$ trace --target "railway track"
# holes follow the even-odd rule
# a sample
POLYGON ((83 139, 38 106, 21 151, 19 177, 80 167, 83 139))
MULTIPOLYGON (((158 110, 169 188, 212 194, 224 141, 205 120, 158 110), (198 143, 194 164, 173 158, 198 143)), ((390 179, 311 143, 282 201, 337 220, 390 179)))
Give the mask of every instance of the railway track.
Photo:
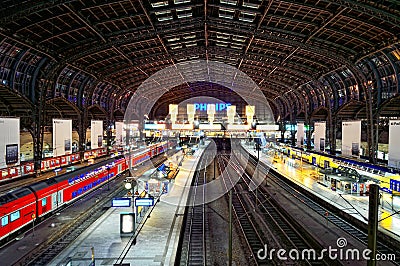
POLYGON ((254 221, 254 218, 251 214, 246 208, 244 201, 239 191, 239 188, 235 187, 231 180, 230 175, 236 174, 234 170, 229 167, 228 163, 229 159, 224 156, 219 155, 217 159, 220 172, 223 173, 225 168, 225 170, 228 176, 222 176, 224 185, 227 190, 233 186, 232 190, 232 204, 233 214, 237 223, 239 230, 243 235, 245 240, 246 245, 251 254, 251 261, 249 261, 250 265, 263 265, 263 261, 257 258, 257 254, 260 249, 264 248, 265 242, 261 234, 259 229, 254 221))
MULTIPOLYGON (((299 185, 294 185, 287 179, 279 175, 273 171, 267 166, 261 162, 259 165, 264 170, 263 174, 267 174, 268 181, 274 183, 298 200, 320 215, 339 228, 343 231, 352 236, 358 240, 363 244, 367 246, 368 244, 368 234, 361 229, 355 226, 343 219, 339 216, 331 212, 329 216, 325 216, 327 209, 328 208, 324 207, 315 200, 309 197, 302 192, 303 189, 299 185)), ((395 254, 397 259, 396 261, 392 261, 395 265, 400 265, 400 250, 392 248, 378 240, 377 245, 377 249, 379 253, 384 254, 395 254)), ((254 165, 256 164, 257 160, 254 156, 250 154, 249 162, 254 165)), ((247 152, 243 149, 242 147, 242 151, 247 152)))
POLYGON ((182 247, 181 259, 180 260, 179 265, 205 265, 209 264, 209 259, 207 259, 208 250, 206 242, 207 238, 208 221, 206 218, 206 209, 205 198, 207 178, 206 164, 208 160, 202 157, 208 157, 207 151, 205 151, 200 160, 193 178, 191 194, 189 196, 190 204, 187 210, 187 218, 185 226, 185 232, 182 247))
MULTIPOLYGON (((237 169, 242 167, 239 162, 225 157, 221 159, 227 164, 231 164, 238 172, 245 172, 242 176, 242 182, 240 182, 234 187, 233 206, 242 231, 246 237, 247 243, 253 255, 253 257, 257 265, 269 265, 280 262, 275 258, 263 257, 264 253, 259 251, 264 249, 264 245, 274 248, 284 248, 287 250, 295 249, 299 251, 313 249, 317 251, 323 249, 312 237, 304 233, 304 231, 294 225, 296 224, 292 219, 279 204, 271 199, 265 194, 261 192, 250 191, 252 179, 243 169, 237 169), (259 218, 260 222, 253 222, 259 218)), ((305 265, 311 265, 315 264, 322 265, 341 265, 338 261, 324 260, 317 260, 311 256, 305 257, 300 262, 305 265)), ((286 262, 295 264, 300 261, 291 260, 289 256, 286 262)))

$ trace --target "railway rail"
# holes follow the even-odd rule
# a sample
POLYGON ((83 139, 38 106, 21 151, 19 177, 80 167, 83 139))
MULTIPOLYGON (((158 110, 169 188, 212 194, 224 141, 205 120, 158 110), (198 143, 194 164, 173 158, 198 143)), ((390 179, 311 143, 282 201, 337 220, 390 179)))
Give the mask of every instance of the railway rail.
POLYGON ((207 178, 207 158, 209 155, 206 150, 202 155, 193 178, 191 191, 188 200, 190 200, 189 206, 187 207, 185 228, 182 246, 182 251, 179 265, 205 265, 209 264, 207 242, 208 221, 206 218, 206 209, 205 198, 207 178))
MULTIPOLYGON (((250 175, 243 169, 238 169, 242 167, 236 159, 223 158, 226 164, 231 164, 233 168, 238 170, 235 172, 243 172, 242 179, 234 189, 233 205, 237 214, 242 214, 237 217, 240 222, 240 226, 246 235, 247 243, 251 246, 251 250, 257 265, 269 265, 272 263, 280 263, 274 258, 266 258, 261 255, 265 253, 259 251, 263 249, 265 244, 270 247, 279 248, 286 248, 286 250, 295 249, 299 251, 312 249, 317 251, 323 248, 314 239, 298 226, 296 226, 296 222, 286 212, 279 204, 265 194, 262 188, 260 192, 250 191, 252 179, 250 175), (260 248, 260 241, 262 245, 260 248)), ((326 259, 317 260, 311 256, 302 258, 301 263, 305 265, 311 265, 317 263, 320 265, 341 265, 340 261, 334 261, 326 259)), ((295 263, 298 261, 291 261, 289 257, 287 263, 295 263)))
MULTIPOLYGON (((330 212, 329 216, 326 216, 327 208, 323 206, 317 201, 305 195, 304 190, 298 185, 293 184, 291 181, 275 172, 275 171, 263 163, 261 161, 259 165, 262 170, 263 170, 263 174, 267 174, 268 182, 272 182, 274 183, 314 211, 326 219, 331 223, 339 228, 348 234, 351 235, 365 245, 368 245, 368 234, 362 229, 355 226, 334 213, 330 212)), ((378 240, 377 245, 377 251, 382 254, 396 254, 396 260, 391 262, 397 265, 400 265, 400 252, 397 248, 393 248, 378 240)), ((249 161, 252 165, 256 165, 257 161, 256 157, 254 155, 250 154, 249 161)), ((247 152, 242 147, 242 152, 247 152)))
POLYGON ((230 169, 228 164, 229 160, 225 156, 219 155, 217 159, 220 172, 223 173, 225 168, 225 173, 228 173, 227 176, 223 176, 221 177, 223 181, 224 185, 227 190, 233 186, 232 201, 232 205, 233 213, 240 231, 243 235, 245 240, 246 245, 251 254, 251 265, 262 265, 263 261, 257 258, 257 254, 260 249, 264 248, 265 243, 264 239, 260 233, 260 231, 252 216, 250 212, 246 209, 244 201, 241 196, 244 196, 239 192, 239 188, 235 187, 230 178, 229 178, 231 174, 235 174, 233 170, 234 169, 230 169), (230 174, 227 172, 231 172, 230 174))

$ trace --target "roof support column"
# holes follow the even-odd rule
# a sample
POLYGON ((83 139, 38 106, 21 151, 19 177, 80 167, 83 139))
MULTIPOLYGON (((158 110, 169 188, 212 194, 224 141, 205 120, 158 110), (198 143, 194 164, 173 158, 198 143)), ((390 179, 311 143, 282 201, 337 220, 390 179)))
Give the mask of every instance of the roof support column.
POLYGON ((308 116, 308 112, 306 112, 305 124, 308 125, 308 129, 309 128, 306 132, 306 139, 307 137, 306 148, 309 150, 311 150, 312 146, 311 148, 311 134, 312 136, 311 125, 312 124, 309 114, 308 116))
POLYGON ((296 105, 295 105, 292 112, 291 118, 291 122, 292 126, 291 127, 291 145, 294 146, 296 145, 296 140, 295 138, 296 130, 294 129, 296 124, 297 124, 296 120, 297 116, 297 109, 296 105))
POLYGON ((332 116, 331 112, 329 112, 327 124, 327 128, 329 141, 330 145, 330 154, 335 155, 336 151, 336 147, 337 129, 337 122, 338 124, 337 118, 336 116, 332 116))
POLYGON ((281 120, 279 123, 280 130, 281 136, 281 142, 284 143, 284 138, 286 137, 284 137, 286 129, 286 124, 284 120, 281 120))
MULTIPOLYGON (((376 149, 375 137, 374 122, 376 122, 376 118, 377 110, 376 105, 374 109, 374 103, 372 93, 372 84, 369 84, 365 75, 359 68, 354 65, 346 65, 353 74, 359 86, 364 92, 366 99, 366 106, 367 128, 367 137, 368 149, 367 154, 368 158, 371 163, 376 163, 376 149)), ((376 76, 376 81, 378 78, 376 76)))
POLYGON ((107 142, 106 140, 107 155, 109 154, 111 143, 112 134, 112 130, 111 129, 114 121, 109 117, 113 115, 110 112, 109 116, 106 121, 106 132, 107 142))
POLYGON ((83 108, 83 110, 80 114, 78 120, 79 118, 78 124, 79 148, 80 159, 82 163, 84 160, 84 156, 86 141, 86 133, 88 126, 88 115, 87 108, 83 108))
POLYGON ((45 117, 45 103, 46 105, 45 96, 45 89, 43 89, 40 94, 39 98, 34 106, 33 114, 32 121, 33 119, 32 128, 33 145, 34 161, 34 169, 35 175, 41 174, 41 166, 43 146, 44 131, 45 117))

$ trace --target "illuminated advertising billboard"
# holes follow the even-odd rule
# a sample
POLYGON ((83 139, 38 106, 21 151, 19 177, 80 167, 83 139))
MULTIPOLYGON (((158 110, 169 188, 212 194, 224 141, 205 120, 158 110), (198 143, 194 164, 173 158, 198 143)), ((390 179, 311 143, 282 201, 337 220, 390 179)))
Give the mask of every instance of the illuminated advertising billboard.
POLYGON ((53 155, 54 157, 72 153, 72 120, 60 119, 53 119, 53 132, 52 136, 53 140, 53 155))

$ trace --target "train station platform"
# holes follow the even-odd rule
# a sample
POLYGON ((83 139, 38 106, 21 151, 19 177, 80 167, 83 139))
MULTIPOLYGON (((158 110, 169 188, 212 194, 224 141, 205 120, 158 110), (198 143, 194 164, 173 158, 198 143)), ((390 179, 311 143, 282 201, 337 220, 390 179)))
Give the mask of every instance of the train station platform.
MULTIPOLYGON (((293 164, 291 160, 288 160, 287 156, 283 155, 284 160, 274 160, 269 156, 260 151, 259 155, 261 161, 282 175, 300 185, 312 193, 329 203, 359 220, 367 224, 368 214, 368 196, 360 196, 352 194, 343 194, 337 191, 334 191, 318 182, 318 167, 305 163, 297 163, 293 164)), ((379 221, 379 231, 397 239, 400 239, 400 214, 393 214, 396 212, 400 211, 400 198, 397 196, 392 196, 387 193, 383 193, 378 216, 379 221)), ((251 146, 242 141, 242 145, 248 152, 257 157, 257 151, 251 146)))
POLYGON ((127 212, 132 212, 132 207, 122 208, 112 207, 99 219, 94 223, 85 231, 66 249, 55 258, 50 265, 89 265, 91 260, 91 248, 94 247, 94 256, 96 265, 112 265, 116 263, 129 263, 131 265, 170 265, 174 263, 186 204, 190 186, 197 165, 202 153, 208 144, 207 142, 202 146, 192 155, 186 155, 183 161, 175 180, 172 180, 168 194, 161 195, 160 200, 146 213, 141 222, 136 228, 136 244, 131 245, 130 237, 120 236, 120 213, 127 212))

